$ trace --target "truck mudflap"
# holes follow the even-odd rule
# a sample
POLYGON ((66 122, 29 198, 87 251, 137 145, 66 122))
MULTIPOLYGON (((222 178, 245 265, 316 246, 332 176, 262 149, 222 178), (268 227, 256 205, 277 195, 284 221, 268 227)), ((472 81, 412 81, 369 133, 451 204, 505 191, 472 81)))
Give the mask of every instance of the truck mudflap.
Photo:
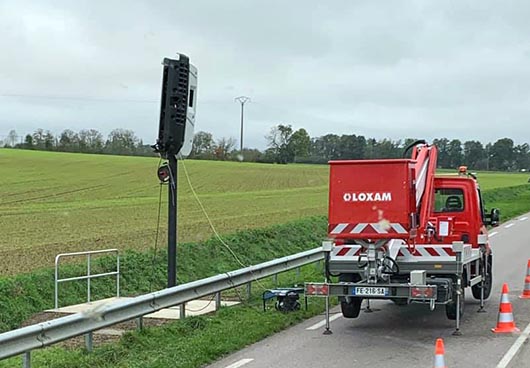
POLYGON ((406 283, 377 283, 377 284, 362 282, 353 283, 349 282, 329 283, 305 283, 305 296, 310 297, 326 297, 331 296, 357 298, 378 299, 388 300, 403 299, 408 300, 408 302, 419 302, 433 304, 446 304, 452 300, 452 286, 451 279, 433 279, 426 284, 418 285, 414 285, 406 283))

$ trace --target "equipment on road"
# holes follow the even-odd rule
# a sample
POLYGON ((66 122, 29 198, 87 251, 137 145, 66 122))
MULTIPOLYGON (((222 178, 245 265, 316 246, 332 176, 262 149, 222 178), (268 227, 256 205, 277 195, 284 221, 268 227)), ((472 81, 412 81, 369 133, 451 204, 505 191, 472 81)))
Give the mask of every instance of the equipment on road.
POLYGON ((434 368, 446 368, 444 354, 445 356, 445 351, 443 339, 439 338, 436 341, 435 347, 434 364, 434 368))
POLYGON ((328 240, 324 240, 326 283, 305 283, 306 295, 323 297, 338 296, 344 318, 358 318, 362 300, 379 299, 390 300, 399 305, 414 303, 426 303, 432 311, 436 305, 444 305, 448 319, 456 320, 456 334, 459 333, 460 318, 464 310, 465 288, 470 287, 474 298, 479 299, 481 311, 491 292, 492 278, 492 252, 488 240, 487 225, 498 226, 500 213, 496 208, 486 213, 476 176, 468 172, 465 166, 460 167, 457 175, 434 176, 437 165, 437 147, 417 140, 404 151, 412 150, 410 159, 347 160, 330 161, 328 240), (339 279, 333 283, 333 276, 339 279))
POLYGON ((519 329, 516 327, 513 315, 512 305, 509 299, 508 292, 509 294, 508 285, 504 282, 502 289, 501 299, 500 301, 498 319, 497 326, 491 330, 495 333, 506 333, 519 332, 519 329))
POLYGON ((530 260, 528 260, 527 266, 527 270, 524 282, 524 288, 522 293, 519 297, 519 298, 524 299, 530 299, 530 260))
MULTIPOLYGON (((300 309, 301 305, 299 301, 299 294, 304 293, 304 288, 298 287, 293 287, 289 288, 278 288, 266 290, 264 291, 262 296, 263 302, 263 310, 266 311, 266 302, 271 299, 276 298, 275 309, 282 312, 289 312, 296 311, 300 309)), ((305 298, 305 307, 307 311, 307 298, 305 298)))

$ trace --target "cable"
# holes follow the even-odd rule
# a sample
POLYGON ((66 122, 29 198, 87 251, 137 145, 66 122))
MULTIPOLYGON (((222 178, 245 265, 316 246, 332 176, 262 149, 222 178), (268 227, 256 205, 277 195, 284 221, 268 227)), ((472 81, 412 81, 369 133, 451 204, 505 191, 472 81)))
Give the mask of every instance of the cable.
MULTIPOLYGON (((158 241, 160 228, 161 209, 162 197, 162 191, 163 183, 159 183, 160 187, 159 193, 157 221, 156 229, 156 233, 153 251, 152 266, 150 282, 149 287, 149 292, 152 292, 152 288, 154 280, 156 261, 158 241)), ((160 167, 160 164, 162 161, 161 157, 159 161, 157 167, 160 167)))
POLYGON ((198 309, 190 309, 186 307, 186 311, 195 312, 199 312, 204 310, 209 306, 210 306, 213 301, 215 298, 215 293, 210 299, 208 303, 203 307, 198 309))
MULTIPOLYGON (((180 161, 182 162, 182 166, 190 189, 194 197, 199 205, 207 220, 215 236, 219 241, 230 253, 233 257, 244 269, 250 266, 244 264, 236 254, 230 247, 222 238, 216 229, 204 206, 200 200, 193 186, 183 158, 180 155, 180 161)), ((251 270, 250 272, 254 277, 254 281, 265 291, 267 289, 257 278, 251 270)))

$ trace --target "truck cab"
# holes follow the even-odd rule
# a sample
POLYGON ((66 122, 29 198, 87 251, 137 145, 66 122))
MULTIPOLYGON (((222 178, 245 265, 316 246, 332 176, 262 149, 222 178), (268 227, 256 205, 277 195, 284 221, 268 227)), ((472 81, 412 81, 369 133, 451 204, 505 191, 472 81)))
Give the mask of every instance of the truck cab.
POLYGON ((435 234, 431 242, 435 244, 451 243, 455 241, 462 241, 467 244, 471 244, 473 248, 479 248, 479 235, 483 235, 487 236, 487 229, 485 224, 487 220, 484 212, 484 208, 479 187, 475 179, 470 177, 459 177, 441 176, 434 179, 434 199, 432 215, 428 218, 430 223, 437 227, 435 234))

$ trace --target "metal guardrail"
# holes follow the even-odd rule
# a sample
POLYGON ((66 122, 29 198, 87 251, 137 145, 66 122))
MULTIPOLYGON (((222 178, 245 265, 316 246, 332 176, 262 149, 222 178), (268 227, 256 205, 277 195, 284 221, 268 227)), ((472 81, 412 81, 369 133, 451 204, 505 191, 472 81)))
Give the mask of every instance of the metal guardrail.
POLYGON ((148 294, 142 295, 128 300, 115 302, 84 312, 25 327, 0 334, 0 360, 20 354, 25 353, 24 364, 28 364, 32 350, 52 345, 61 341, 81 335, 122 322, 140 317, 167 308, 185 303, 205 296, 214 294, 292 269, 322 260, 324 255, 320 247, 315 249, 230 272, 191 282, 148 294))
POLYGON ((55 259, 55 292, 54 297, 55 301, 54 303, 55 309, 59 309, 58 302, 58 296, 59 294, 58 289, 59 283, 78 280, 87 280, 87 302, 91 302, 91 279, 107 276, 116 275, 116 296, 120 297, 120 264, 119 249, 106 249, 104 250, 89 251, 79 252, 75 252, 58 254, 55 259), (86 275, 59 279, 59 263, 60 259, 66 257, 83 256, 84 254, 87 258, 87 271, 86 275), (91 256, 98 254, 107 254, 109 253, 116 253, 116 271, 93 274, 91 272, 91 256))

